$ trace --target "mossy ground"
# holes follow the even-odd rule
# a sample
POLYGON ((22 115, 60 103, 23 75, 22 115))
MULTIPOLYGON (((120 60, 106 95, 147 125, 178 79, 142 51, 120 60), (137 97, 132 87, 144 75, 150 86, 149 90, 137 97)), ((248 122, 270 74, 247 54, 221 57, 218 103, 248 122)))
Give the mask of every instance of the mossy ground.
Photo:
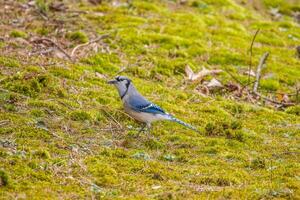
MULTIPOLYGON (((91 199, 179 199, 220 198, 245 199, 267 199, 271 198, 294 199, 300 198, 299 169, 299 137, 300 127, 299 106, 292 107, 285 111, 277 111, 271 108, 230 100, 218 95, 205 98, 196 93, 195 84, 184 83, 184 67, 188 64, 197 72, 201 67, 227 69, 244 83, 248 77, 242 73, 249 65, 249 48, 253 34, 257 28, 261 29, 253 48, 253 63, 257 64, 261 55, 267 50, 271 53, 263 74, 270 74, 262 82, 260 91, 269 90, 293 93, 300 76, 300 66, 294 50, 300 39, 300 29, 290 15, 298 7, 281 1, 256 1, 263 7, 257 12, 243 1, 223 0, 218 1, 206 0, 188 1, 182 4, 171 1, 146 1, 114 2, 105 1, 100 5, 93 5, 85 1, 75 3, 65 2, 69 9, 86 12, 53 12, 44 1, 38 1, 38 8, 47 14, 48 21, 30 9, 26 13, 21 5, 26 1, 1 2, 1 22, 0 36, 9 37, 0 41, 0 199, 91 199), (129 127, 136 128, 140 125, 125 114, 115 90, 99 74, 112 78, 123 67, 127 68, 123 73, 131 78, 141 93, 181 119, 199 128, 201 135, 169 122, 158 122, 153 125, 151 136, 144 134, 136 138, 137 131, 129 127), (55 38, 69 51, 78 43, 86 42, 97 34, 111 34, 101 43, 97 53, 88 48, 85 55, 75 63, 49 56, 29 55, 31 48, 26 39, 39 36, 55 38), (267 13, 268 6, 279 7, 285 15, 278 21, 273 21, 267 13)), ((224 73, 217 77, 223 82, 234 81, 228 74, 224 73)))

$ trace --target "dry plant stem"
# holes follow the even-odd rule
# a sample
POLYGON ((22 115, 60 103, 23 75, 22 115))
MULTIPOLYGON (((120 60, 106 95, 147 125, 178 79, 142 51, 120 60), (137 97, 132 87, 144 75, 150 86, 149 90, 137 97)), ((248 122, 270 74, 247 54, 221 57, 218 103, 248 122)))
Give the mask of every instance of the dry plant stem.
POLYGON ((259 83, 261 75, 261 70, 267 59, 269 55, 269 54, 267 51, 261 58, 259 64, 257 68, 256 75, 256 80, 253 87, 253 92, 256 93, 257 93, 257 90, 259 86, 259 83))
POLYGON ((72 58, 65 50, 52 40, 47 38, 41 38, 34 41, 46 41, 50 42, 60 51, 71 61, 73 61, 72 58))
POLYGON ((73 48, 72 52, 71 53, 71 58, 73 58, 75 53, 79 48, 90 45, 91 44, 99 41, 100 40, 105 38, 109 36, 109 34, 106 34, 102 35, 95 39, 89 42, 82 44, 80 44, 73 48))
POLYGON ((267 51, 261 58, 259 64, 257 68, 256 75, 256 80, 253 87, 253 94, 257 96, 266 101, 276 104, 284 106, 284 107, 296 105, 293 103, 287 103, 276 101, 264 96, 257 92, 258 86, 259 88, 259 83, 261 75, 261 70, 267 59, 269 55, 269 54, 267 51))
POLYGON ((259 97, 264 100, 275 104, 285 106, 283 107, 293 106, 296 104, 292 103, 286 103, 273 100, 264 96, 257 92, 254 92, 253 90, 253 94, 259 97))
POLYGON ((249 72, 248 77, 248 81, 247 85, 249 84, 250 80, 250 72, 252 69, 252 56, 253 52, 252 48, 253 50, 253 45, 257 35, 258 35, 258 34, 260 30, 259 28, 255 33, 252 39, 252 41, 250 47, 250 60, 248 72, 249 72))
POLYGON ((4 120, 0 121, 0 127, 6 125, 7 123, 8 125, 10 121, 8 120, 4 120))
POLYGON ((100 109, 103 111, 104 111, 104 113, 110 117, 120 128, 123 128, 121 124, 109 113, 104 109, 100 109))
POLYGON ((229 74, 232 78, 242 86, 245 87, 243 83, 236 78, 233 74, 226 69, 224 71, 229 74))

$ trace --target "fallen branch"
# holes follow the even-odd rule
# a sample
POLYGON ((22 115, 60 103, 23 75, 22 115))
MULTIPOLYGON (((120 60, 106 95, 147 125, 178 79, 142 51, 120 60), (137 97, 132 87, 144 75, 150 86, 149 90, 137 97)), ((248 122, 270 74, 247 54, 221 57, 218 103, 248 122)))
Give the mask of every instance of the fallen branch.
POLYGON ((264 100, 275 104, 284 106, 285 107, 292 106, 296 105, 293 103, 289 103, 276 101, 264 96, 257 92, 254 92, 253 90, 253 94, 259 97, 264 100))
POLYGON ((252 69, 252 56, 253 52, 252 54, 253 50, 252 52, 254 42, 256 38, 256 37, 258 34, 260 30, 259 28, 255 33, 252 39, 250 47, 250 60, 248 72, 249 72, 248 77, 248 85, 250 81, 250 77, 251 73, 250 73, 252 69))
POLYGON ((105 38, 109 36, 109 34, 105 34, 103 35, 102 35, 95 39, 83 44, 80 44, 73 48, 72 52, 71 53, 71 58, 73 58, 75 53, 79 48, 90 45, 90 44, 100 41, 100 40, 105 38))
POLYGON ((56 43, 52 40, 48 38, 41 38, 37 39, 31 42, 38 42, 47 41, 51 43, 53 45, 61 52, 71 61, 73 61, 72 57, 61 47, 56 43))
POLYGON ((256 80, 253 87, 253 93, 257 93, 257 90, 258 88, 261 75, 261 70, 267 59, 269 55, 269 54, 267 51, 261 58, 259 64, 257 68, 256 75, 256 80))

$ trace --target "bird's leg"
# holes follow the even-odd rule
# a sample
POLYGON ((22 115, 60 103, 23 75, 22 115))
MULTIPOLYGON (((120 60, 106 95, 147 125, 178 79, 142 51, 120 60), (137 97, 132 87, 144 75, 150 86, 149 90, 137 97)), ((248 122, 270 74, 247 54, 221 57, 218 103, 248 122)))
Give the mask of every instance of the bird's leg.
POLYGON ((145 128, 147 124, 145 122, 142 127, 138 132, 136 136, 136 137, 140 137, 139 136, 142 131, 144 131, 145 128))
POLYGON ((148 138, 151 137, 151 124, 149 123, 146 124, 147 128, 148 138))

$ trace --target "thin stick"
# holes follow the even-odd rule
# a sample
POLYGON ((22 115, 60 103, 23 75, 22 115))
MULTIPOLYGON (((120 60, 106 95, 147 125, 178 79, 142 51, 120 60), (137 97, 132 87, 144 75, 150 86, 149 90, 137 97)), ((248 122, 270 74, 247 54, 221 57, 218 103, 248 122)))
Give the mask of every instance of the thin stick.
POLYGON ((3 120, 1 121, 0 122, 0 126, 3 126, 9 123, 11 121, 7 120, 3 120))
POLYGON ((261 58, 259 64, 257 68, 256 75, 256 80, 253 87, 253 92, 256 93, 257 93, 257 90, 258 88, 261 75, 261 70, 267 59, 269 55, 269 54, 267 51, 261 58))
POLYGON ((52 40, 48 38, 42 38, 35 40, 32 42, 46 41, 50 42, 60 51, 71 61, 73 61, 72 58, 65 50, 52 40))
POLYGON ((109 113, 104 109, 101 109, 104 113, 110 117, 115 123, 119 125, 119 127, 123 128, 121 124, 109 113))
POLYGON ((264 96, 257 92, 252 91, 254 92, 252 93, 259 97, 265 100, 266 101, 276 104, 281 105, 285 107, 296 105, 293 103, 286 103, 273 100, 264 96))
POLYGON ((257 30, 254 35, 252 39, 252 41, 250 47, 250 60, 248 72, 248 85, 250 81, 250 73, 252 69, 252 58, 253 50, 252 52, 254 42, 260 30, 261 29, 257 29, 257 30))
POLYGON ((73 58, 75 53, 78 49, 79 48, 90 45, 91 44, 99 41, 100 40, 105 38, 109 36, 109 34, 105 34, 103 35, 102 35, 95 39, 89 42, 82 44, 80 44, 73 48, 72 52, 71 53, 71 57, 73 58))
POLYGON ((223 70, 227 73, 236 81, 242 86, 244 86, 244 84, 239 80, 230 72, 226 69, 223 70))

